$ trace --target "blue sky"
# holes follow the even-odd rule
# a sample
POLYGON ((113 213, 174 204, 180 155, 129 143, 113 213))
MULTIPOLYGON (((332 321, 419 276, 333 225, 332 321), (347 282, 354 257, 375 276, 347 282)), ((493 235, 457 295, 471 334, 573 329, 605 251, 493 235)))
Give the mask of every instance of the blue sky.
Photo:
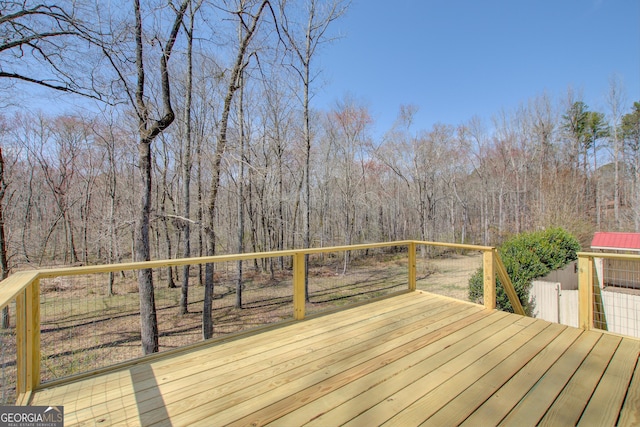
POLYGON ((606 97, 610 77, 615 73, 624 85, 628 105, 640 100, 640 0, 354 0, 347 15, 334 24, 332 31, 344 37, 324 47, 315 65, 322 69, 324 83, 312 101, 315 108, 332 108, 337 100, 348 94, 368 106, 376 122, 374 133, 382 134, 392 125, 401 104, 413 104, 419 106, 416 127, 426 129, 436 122, 457 125, 476 115, 488 120, 502 110, 510 110, 546 91, 554 100, 564 99, 569 86, 582 93, 584 102, 593 109, 606 112, 606 97))

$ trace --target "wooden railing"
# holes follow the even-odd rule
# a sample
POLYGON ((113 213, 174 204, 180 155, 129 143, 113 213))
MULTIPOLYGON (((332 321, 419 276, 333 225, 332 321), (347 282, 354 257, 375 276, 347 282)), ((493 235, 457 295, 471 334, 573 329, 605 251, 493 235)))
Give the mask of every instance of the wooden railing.
POLYGON ((297 320, 305 319, 305 260, 307 255, 396 247, 405 248, 408 268, 407 275, 407 291, 416 290, 416 248, 420 245, 470 251, 478 251, 483 253, 484 288, 484 306, 489 309, 496 309, 496 277, 499 277, 506 290, 512 305, 517 313, 525 314, 495 248, 482 246, 418 241, 397 241, 380 243, 259 253, 252 253, 196 258, 150 261, 146 262, 91 266, 60 268, 33 271, 17 272, 0 283, 0 309, 15 301, 16 343, 17 350, 16 355, 16 392, 18 404, 27 404, 31 393, 40 385, 40 332, 41 328, 40 305, 40 280, 47 278, 58 278, 64 276, 76 276, 144 269, 204 264, 281 257, 292 257, 293 318, 297 320))

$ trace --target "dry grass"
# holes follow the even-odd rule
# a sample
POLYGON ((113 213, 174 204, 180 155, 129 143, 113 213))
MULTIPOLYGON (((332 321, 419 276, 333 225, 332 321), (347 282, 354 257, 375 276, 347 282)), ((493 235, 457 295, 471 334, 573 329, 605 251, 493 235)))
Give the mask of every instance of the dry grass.
MULTIPOLYGON (((123 276, 118 276, 115 282, 113 295, 107 295, 107 274, 82 277, 64 277, 41 281, 41 377, 43 382, 97 369, 140 357, 141 351, 137 281, 134 272, 128 272, 123 276)), ((237 274, 235 264, 216 265, 215 295, 213 311, 214 332, 217 337, 293 318, 292 274, 288 267, 260 273, 245 263, 242 286, 243 308, 235 308, 237 274)), ((354 257, 345 271, 342 258, 328 258, 311 259, 309 271, 309 300, 305 310, 309 314, 390 294, 407 288, 407 265, 406 254, 384 254, 380 253, 361 258, 354 257)), ((197 267, 192 267, 189 291, 189 314, 179 314, 180 288, 167 288, 167 269, 154 271, 156 306, 159 329, 160 352, 200 341, 204 287, 197 285, 197 267)), ((418 260, 418 287, 428 291, 466 300, 468 279, 481 262, 481 255, 449 255, 445 257, 418 260)), ((6 397, 1 403, 11 402, 15 392, 15 339, 10 331, 1 331, 3 358, 3 388, 6 397)))
POLYGON ((478 253, 463 255, 453 253, 446 256, 432 259, 420 259, 417 266, 418 272, 417 288, 437 294, 451 297, 462 300, 468 301, 468 294, 469 290, 468 285, 470 278, 482 264, 482 255, 478 253))

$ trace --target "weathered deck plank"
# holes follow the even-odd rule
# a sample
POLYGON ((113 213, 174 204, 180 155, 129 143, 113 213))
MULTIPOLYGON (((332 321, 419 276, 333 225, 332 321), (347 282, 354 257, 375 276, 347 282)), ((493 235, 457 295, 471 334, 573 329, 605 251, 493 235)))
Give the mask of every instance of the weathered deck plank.
POLYGON ((140 360, 128 367, 35 392, 31 404, 65 406, 65 425, 276 425, 409 425, 526 425, 535 423, 601 425, 633 425, 639 415, 640 374, 637 369, 640 341, 598 332, 589 332, 510 314, 486 310, 481 307, 419 292, 415 292, 268 330, 208 344, 158 358, 140 360))

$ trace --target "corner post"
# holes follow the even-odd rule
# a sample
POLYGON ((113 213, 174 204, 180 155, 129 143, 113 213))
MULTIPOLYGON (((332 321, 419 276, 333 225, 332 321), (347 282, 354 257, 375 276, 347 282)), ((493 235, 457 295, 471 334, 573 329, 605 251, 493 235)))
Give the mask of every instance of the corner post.
POLYGON ((17 377, 16 392, 19 401, 26 402, 30 394, 40 383, 40 281, 37 279, 30 284, 16 298, 16 357, 17 377))
POLYGON ((27 364, 28 369, 27 376, 27 380, 30 391, 34 390, 40 383, 40 334, 41 330, 40 319, 40 280, 36 278, 27 289, 27 299, 30 303, 27 310, 27 334, 31 341, 28 346, 27 357, 28 355, 27 364))
POLYGON ((296 252, 293 256, 293 293, 294 315, 294 320, 303 320, 305 317, 305 265, 306 265, 304 252, 296 252))
POLYGON ((593 287, 593 275, 594 261, 592 257, 578 254, 578 264, 579 296, 579 307, 578 318, 579 316, 578 326, 585 330, 590 330, 593 325, 593 295, 592 291, 593 287))
POLYGON ((493 249, 483 251, 483 278, 484 284, 483 299, 485 308, 492 310, 496 309, 496 287, 495 264, 495 249, 493 249))
POLYGON ((417 279, 416 270, 416 245, 413 241, 408 244, 408 291, 416 291, 416 277, 417 279))

